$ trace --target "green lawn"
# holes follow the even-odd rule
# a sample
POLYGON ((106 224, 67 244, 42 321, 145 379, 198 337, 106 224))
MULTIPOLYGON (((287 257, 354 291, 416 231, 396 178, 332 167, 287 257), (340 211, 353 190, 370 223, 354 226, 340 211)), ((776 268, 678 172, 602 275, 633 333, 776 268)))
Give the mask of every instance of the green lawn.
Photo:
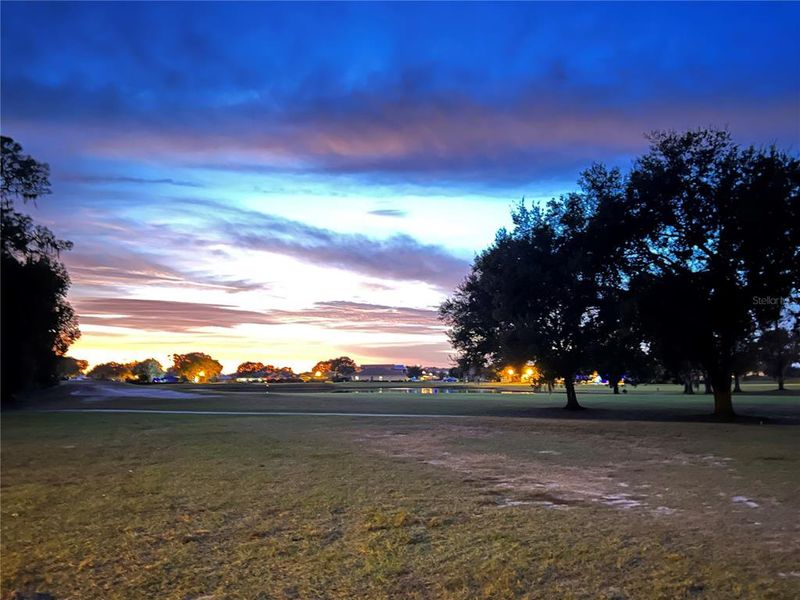
MULTIPOLYGON (((507 417, 569 417, 561 409, 565 402, 564 391, 532 393, 529 387, 517 385, 448 385, 436 387, 429 384, 298 384, 272 385, 268 389, 262 384, 229 384, 146 386, 112 384, 70 383, 43 394, 45 408, 112 408, 256 411, 315 411, 442 414, 507 417), (187 398, 146 398, 149 392, 192 396, 187 398), (125 397, 105 397, 103 391, 124 389, 125 397), (405 391, 394 391, 399 387, 405 391)), ((572 417, 579 418, 662 420, 703 418, 713 412, 713 397, 705 394, 683 396, 678 385, 632 387, 628 393, 615 395, 607 388, 599 386, 578 386, 579 401, 592 410, 572 417)), ((744 385, 745 392, 734 397, 735 408, 742 415, 800 422, 800 384, 789 384, 787 392, 777 393, 771 384, 744 385)))
POLYGON ((47 391, 48 408, 152 408, 323 411, 472 415, 465 418, 226 416, 6 412, 2 420, 2 593, 39 591, 57 598, 168 598, 172 599, 285 598, 796 598, 800 585, 800 396, 763 394, 757 388, 736 399, 741 412, 764 417, 739 423, 713 423, 701 419, 711 408, 707 397, 684 398, 670 390, 642 390, 615 398, 601 390, 583 391, 581 400, 592 409, 573 417, 560 411, 560 395, 349 393, 272 391, 269 395, 232 386, 168 386, 173 390, 199 393, 199 398, 169 399, 71 396, 72 386, 47 391))

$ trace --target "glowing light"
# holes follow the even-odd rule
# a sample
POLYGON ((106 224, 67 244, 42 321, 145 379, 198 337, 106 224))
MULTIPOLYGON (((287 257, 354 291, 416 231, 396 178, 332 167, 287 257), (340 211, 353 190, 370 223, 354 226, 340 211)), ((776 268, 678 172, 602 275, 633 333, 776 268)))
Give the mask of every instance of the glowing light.
POLYGON ((507 373, 509 376, 513 376, 515 371, 514 370, 514 369, 509 367, 507 370, 507 373))
POLYGON ((533 369, 529 367, 529 368, 526 369, 525 374, 526 375, 529 377, 534 373, 533 369))
POLYGON ((316 371, 314 375, 316 376, 314 377, 320 377, 322 376, 322 372, 318 370, 319 371, 316 371))

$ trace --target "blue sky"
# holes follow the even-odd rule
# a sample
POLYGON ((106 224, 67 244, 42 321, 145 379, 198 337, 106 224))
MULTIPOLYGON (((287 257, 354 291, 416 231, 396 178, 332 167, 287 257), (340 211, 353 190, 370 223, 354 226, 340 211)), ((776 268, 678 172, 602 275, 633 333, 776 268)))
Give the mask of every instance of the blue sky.
POLYGON ((208 350, 230 368, 247 359, 308 368, 318 359, 345 353, 361 361, 447 364, 450 351, 433 309, 465 274, 472 258, 508 220, 509 205, 523 197, 537 201, 570 190, 580 170, 596 160, 625 167, 646 145, 643 133, 659 128, 728 127, 741 144, 775 143, 796 153, 800 139, 800 7, 797 3, 275 4, 237 3, 2 3, 2 129, 36 157, 51 163, 54 194, 29 211, 76 245, 65 259, 74 282, 71 298, 80 315, 84 335, 70 353, 96 361, 166 356, 171 351, 208 350))

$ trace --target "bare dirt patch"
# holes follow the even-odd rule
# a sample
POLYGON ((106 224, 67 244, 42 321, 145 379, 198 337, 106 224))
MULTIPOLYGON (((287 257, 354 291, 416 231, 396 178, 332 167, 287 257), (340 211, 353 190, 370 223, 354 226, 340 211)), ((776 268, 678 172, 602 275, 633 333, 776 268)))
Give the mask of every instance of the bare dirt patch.
MULTIPOLYGON (((641 517, 640 524, 645 530, 657 522, 678 532, 713 538, 723 547, 762 547, 774 555, 800 556, 800 525, 797 519, 797 476, 788 469, 766 471, 759 457, 777 455, 751 449, 744 453, 739 445, 703 443, 704 436, 739 436, 750 431, 742 428, 725 433, 713 428, 687 437, 682 426, 661 430, 632 430, 628 433, 621 428, 538 424, 534 425, 497 421, 479 425, 444 423, 426 426, 395 426, 358 432, 358 440, 371 450, 393 458, 411 460, 459 474, 463 482, 478 490, 486 507, 560 510, 599 509, 612 519, 623 514, 641 517)), ((790 462, 771 461, 772 466, 790 462)), ((597 513, 591 519, 604 517, 597 513)))
MULTIPOLYGON (((413 459, 419 462, 448 469, 463 474, 465 482, 475 484, 487 497, 487 503, 494 503, 501 507, 533 505, 556 509, 568 509, 573 506, 599 504, 622 510, 634 508, 650 508, 645 494, 626 492, 629 485, 608 475, 606 468, 578 467, 560 465, 555 469, 553 464, 534 460, 521 460, 503 453, 489 452, 475 452, 459 449, 456 453, 448 443, 457 438, 487 438, 498 434, 488 428, 452 425, 444 425, 433 429, 401 432, 393 431, 374 431, 362 435, 361 440, 380 453, 397 458, 413 459)), ((543 454, 558 456, 558 452, 544 450, 543 454)), ((658 507, 660 514, 668 507, 658 507)))

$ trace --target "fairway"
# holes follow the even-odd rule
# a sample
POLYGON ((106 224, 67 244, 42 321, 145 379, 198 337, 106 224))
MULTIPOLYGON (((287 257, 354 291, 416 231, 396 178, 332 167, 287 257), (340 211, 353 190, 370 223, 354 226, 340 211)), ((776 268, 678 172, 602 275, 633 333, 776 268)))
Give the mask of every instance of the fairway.
POLYGON ((800 593, 800 424, 797 395, 778 396, 754 385, 737 399, 737 407, 750 417, 738 423, 708 422, 709 402, 704 396, 684 397, 669 388, 640 388, 617 398, 601 390, 582 390, 581 402, 591 409, 574 416, 560 410, 564 394, 435 393, 382 390, 356 394, 336 385, 309 393, 300 386, 265 390, 259 386, 168 386, 172 397, 146 398, 149 388, 88 383, 64 385, 42 393, 42 410, 158 410, 274 413, 256 415, 5 412, 2 425, 3 477, 2 593, 39 591, 59 598, 425 598, 794 598, 800 593), (369 413, 377 416, 327 416, 320 413, 369 413))

